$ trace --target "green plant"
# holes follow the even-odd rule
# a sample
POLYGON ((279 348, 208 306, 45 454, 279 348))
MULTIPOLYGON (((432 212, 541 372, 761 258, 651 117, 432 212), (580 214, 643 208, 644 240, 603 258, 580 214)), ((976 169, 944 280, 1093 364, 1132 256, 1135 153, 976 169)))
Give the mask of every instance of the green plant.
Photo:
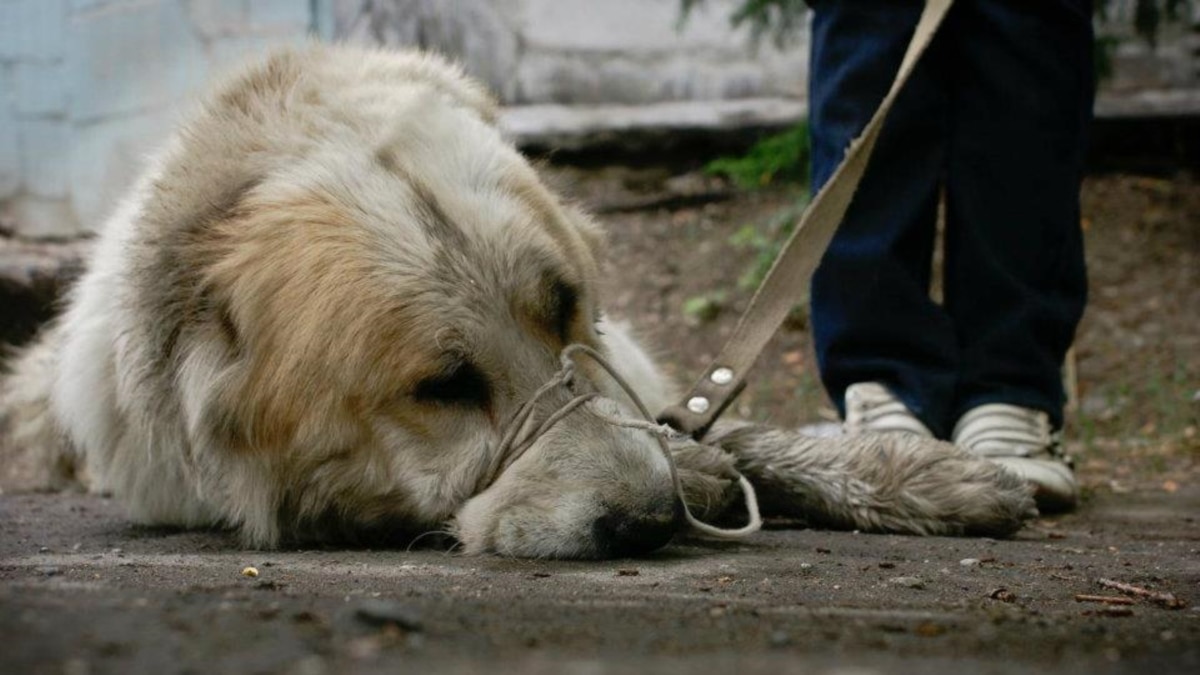
POLYGON ((759 286, 777 257, 782 246, 794 229, 809 201, 807 193, 804 193, 792 204, 776 213, 763 224, 746 224, 731 236, 727 243, 736 248, 750 249, 756 253, 754 259, 739 279, 738 286, 744 290, 752 290, 759 286))
MULTIPOLYGON (((756 44, 768 35, 776 46, 782 48, 794 44, 796 37, 804 27, 807 8, 805 0, 741 0, 739 5, 730 13, 730 23, 735 28, 748 26, 752 40, 756 44)), ((1103 21, 1126 18, 1131 22, 1135 33, 1153 47, 1157 44, 1159 32, 1164 23, 1186 20, 1196 0, 1136 0, 1133 11, 1122 17, 1115 16, 1113 0, 1095 0, 1094 15, 1103 21)), ((1111 77, 1112 51, 1119 37, 1098 33, 1096 52, 1097 77, 1111 77)), ((685 22, 691 12, 708 0, 681 0, 681 23, 685 22)))
MULTIPOLYGON (((805 0, 742 0, 742 4, 731 13, 730 21, 734 29, 747 24, 750 29, 752 40, 757 43, 765 36, 769 36, 777 47, 783 48, 793 43, 795 37, 805 25, 805 13, 807 6, 805 0)), ((682 0, 682 22, 686 19, 693 9, 704 4, 707 0, 682 0)))
POLYGON ((764 138, 753 145, 745 155, 734 157, 722 157, 708 163, 705 168, 708 173, 726 176, 743 189, 753 189, 765 186, 779 179, 806 181, 808 173, 809 145, 808 126, 804 121, 789 130, 764 138))
MULTIPOLYGON (((1179 21, 1186 13, 1193 0, 1137 0, 1131 18, 1136 33, 1154 47, 1157 42, 1158 32, 1164 21, 1169 22, 1179 21)), ((1112 18, 1112 11, 1113 0, 1097 0, 1094 4, 1094 11, 1097 17, 1106 21, 1112 18)), ((1104 36, 1096 36, 1100 39, 1104 36)))
POLYGON ((715 319, 724 308, 728 297, 727 291, 719 290, 688 298, 683 302, 682 311, 687 321, 695 325, 707 323, 715 319))

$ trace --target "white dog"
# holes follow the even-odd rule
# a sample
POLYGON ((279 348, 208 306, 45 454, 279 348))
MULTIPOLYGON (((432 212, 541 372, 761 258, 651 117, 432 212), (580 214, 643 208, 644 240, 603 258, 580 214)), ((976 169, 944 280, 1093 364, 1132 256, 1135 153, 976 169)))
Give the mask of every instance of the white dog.
MULTIPOLYGON (((596 288, 604 257, 601 231, 585 214, 554 196, 494 126, 495 104, 485 91, 452 66, 425 55, 315 46, 276 54, 222 86, 165 147, 101 233, 87 271, 72 293, 64 315, 18 358, 0 389, 0 470, 6 489, 58 489, 76 478, 123 501, 133 519, 142 523, 236 527, 252 547, 311 541, 397 540, 450 527, 467 551, 530 556, 596 557, 642 553, 660 547, 679 529, 680 508, 665 459, 650 434, 606 421, 629 412, 629 402, 592 363, 580 362, 575 392, 599 393, 551 427, 514 459, 500 442, 518 411, 558 370, 561 349, 577 342, 607 353, 654 411, 669 404, 673 390, 622 328, 604 320, 596 288)), ((730 498, 728 468, 738 461, 774 510, 837 526, 933 533, 1008 532, 1018 527, 1031 502, 1019 480, 944 445, 902 440, 819 441, 781 432, 729 424, 677 454, 689 502, 713 516, 730 498)), ((537 399, 533 413, 542 419, 574 396, 565 386, 537 399)))

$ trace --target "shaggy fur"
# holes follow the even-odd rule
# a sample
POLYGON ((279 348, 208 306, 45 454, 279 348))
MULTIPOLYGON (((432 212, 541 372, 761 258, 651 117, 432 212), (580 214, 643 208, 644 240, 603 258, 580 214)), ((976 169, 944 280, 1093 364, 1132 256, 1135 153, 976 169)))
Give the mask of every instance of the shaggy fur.
MULTIPOLYGON (((582 212, 556 197, 494 127, 495 105, 487 93, 452 66, 425 55, 315 46, 276 54, 220 87, 169 142, 102 230, 89 265, 59 321, 15 361, 0 387, 0 476, 4 489, 60 489, 76 480, 119 498, 138 523, 236 527, 251 547, 310 541, 400 540, 428 530, 452 529, 467 551, 529 556, 597 557, 644 552, 666 543, 679 522, 668 465, 646 433, 606 424, 603 416, 630 414, 622 393, 584 362, 577 388, 601 394, 544 434, 491 484, 487 483, 510 418, 559 368, 558 354, 567 343, 583 343, 606 353, 654 411, 665 407, 674 391, 623 327, 603 320, 596 282, 604 258, 601 232, 582 212)), ((760 484, 776 510, 840 527, 922 533, 1003 532, 1017 528, 1029 500, 1001 470, 939 445, 894 441, 841 445, 742 426, 709 439, 732 453, 697 444, 677 453, 690 504, 711 516, 724 510, 730 499, 729 469, 734 461, 760 484)), ((547 396, 544 410, 560 407, 570 392, 547 396)))
MULTIPOLYGON (((707 462, 729 461, 754 484, 764 513, 801 520, 815 526, 876 532, 895 532, 924 535, 958 535, 1003 536, 1014 533, 1025 519, 1037 515, 1027 483, 994 464, 983 461, 952 445, 908 434, 866 434, 819 439, 799 432, 743 423, 721 423, 705 438, 709 450, 707 462)), ((709 480, 705 489, 694 484, 695 500, 728 504, 734 485, 709 480)))

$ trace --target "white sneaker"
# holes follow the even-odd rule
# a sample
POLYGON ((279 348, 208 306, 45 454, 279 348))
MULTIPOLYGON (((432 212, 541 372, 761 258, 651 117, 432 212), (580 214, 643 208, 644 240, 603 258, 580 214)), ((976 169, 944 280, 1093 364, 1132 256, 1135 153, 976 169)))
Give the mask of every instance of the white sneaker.
POLYGON ((851 434, 866 432, 903 432, 933 437, 932 432, 898 399, 882 384, 876 382, 867 382, 850 385, 844 393, 845 409, 845 421, 843 426, 845 433, 851 434))
POLYGON ((1060 435, 1052 430, 1048 416, 1045 412, 1008 404, 983 404, 970 410, 957 421, 951 441, 978 456, 984 457, 1003 466, 1027 481, 1035 488, 1035 499, 1040 510, 1046 512, 1070 510, 1076 505, 1079 490, 1070 459, 1062 452, 1060 435))

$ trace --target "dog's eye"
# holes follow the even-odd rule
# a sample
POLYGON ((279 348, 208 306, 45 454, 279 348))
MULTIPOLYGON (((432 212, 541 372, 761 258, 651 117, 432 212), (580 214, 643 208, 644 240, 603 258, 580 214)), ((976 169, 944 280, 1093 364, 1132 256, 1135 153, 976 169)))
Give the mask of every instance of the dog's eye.
POLYGON ((414 397, 419 401, 442 404, 483 407, 488 403, 490 396, 487 380, 481 371, 472 364, 462 363, 438 375, 427 378, 419 383, 414 391, 414 397))
POLYGON ((552 286, 555 328, 558 336, 565 342, 569 340, 570 328, 578 309, 578 293, 574 287, 562 281, 555 281, 552 286))

